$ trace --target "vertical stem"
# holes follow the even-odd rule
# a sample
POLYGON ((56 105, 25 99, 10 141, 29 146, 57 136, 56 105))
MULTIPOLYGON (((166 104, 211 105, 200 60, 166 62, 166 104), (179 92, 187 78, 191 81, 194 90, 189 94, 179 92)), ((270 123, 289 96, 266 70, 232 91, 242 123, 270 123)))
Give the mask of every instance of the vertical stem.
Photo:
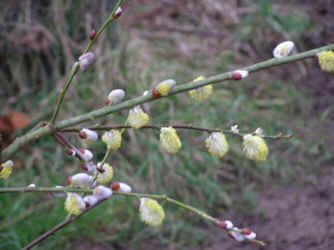
POLYGON ((54 124, 61 107, 62 104, 67 91, 75 75, 79 69, 80 65, 78 63, 73 70, 71 72, 70 76, 65 84, 64 88, 61 91, 61 95, 59 99, 58 100, 55 111, 54 112, 50 121, 51 124, 54 124))
MULTIPOLYGON (((77 64, 73 70, 71 72, 70 76, 65 84, 65 87, 62 89, 60 98, 58 100, 55 111, 54 112, 50 121, 51 124, 54 124, 63 102, 67 91, 70 86, 73 79, 75 75, 78 71, 81 65, 77 64)), ((107 26, 107 25, 113 21, 114 17, 114 15, 120 5, 124 0, 118 0, 118 1, 114 7, 112 12, 104 23, 98 31, 92 40, 90 40, 83 53, 84 54, 88 52, 88 51, 93 45, 99 36, 104 30, 107 26)))

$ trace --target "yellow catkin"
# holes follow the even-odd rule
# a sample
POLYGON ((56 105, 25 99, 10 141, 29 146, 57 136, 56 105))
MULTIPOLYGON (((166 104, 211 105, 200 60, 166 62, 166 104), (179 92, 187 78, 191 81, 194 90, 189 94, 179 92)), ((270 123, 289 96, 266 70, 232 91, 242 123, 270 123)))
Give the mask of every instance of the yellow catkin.
POLYGON ((209 152, 214 156, 214 157, 219 158, 223 157, 228 151, 229 150, 229 146, 225 136, 223 133, 219 132, 214 132, 207 138, 205 142, 209 152))
POLYGON ((147 198, 141 198, 140 201, 140 205, 139 209, 140 215, 141 220, 149 225, 154 226, 160 226, 163 221, 165 217, 165 213, 163 209, 159 203, 155 200, 147 198))
MULTIPOLYGON (((203 101, 207 99, 212 95, 213 89, 212 85, 208 85, 195 89, 191 90, 188 92, 191 99, 192 99, 199 102, 203 101)), ((198 81, 206 79, 205 78, 204 76, 200 76, 193 80, 194 82, 198 81)))
POLYGON ((11 175, 13 166, 13 161, 9 160, 7 161, 6 162, 1 164, 0 167, 0 178, 6 179, 11 175))
POLYGON ((324 71, 330 72, 334 72, 334 52, 332 51, 323 51, 317 54, 319 62, 320 68, 324 71))
POLYGON ((130 109, 128 117, 128 120, 127 120, 130 126, 134 128, 140 128, 144 126, 148 123, 149 119, 149 115, 142 110, 140 106, 136 106, 135 108, 131 109, 130 109))
POLYGON ((102 141, 107 145, 107 147, 113 150, 116 150, 120 148, 122 140, 122 135, 120 131, 114 129, 104 133, 102 137, 102 141))
POLYGON ((160 83, 156 86, 156 89, 161 96, 167 96, 170 91, 176 84, 175 80, 171 79, 167 79, 169 80, 166 80, 160 83))
POLYGON ((79 215, 85 208, 85 204, 82 198, 78 194, 72 193, 67 193, 67 197, 65 201, 65 210, 71 215, 79 215))
POLYGON ((267 159, 268 151, 269 151, 264 139, 257 135, 248 134, 243 137, 243 150, 247 158, 257 161, 264 161, 267 159))
POLYGON ((160 129, 160 140, 162 148, 166 150, 169 153, 173 154, 177 153, 180 149, 182 144, 177 134, 175 129, 172 127, 165 127, 160 129))
MULTIPOLYGON (((114 173, 112 166, 107 163, 104 163, 103 168, 102 166, 103 172, 103 173, 98 172, 97 175, 96 182, 100 184, 104 184, 105 185, 110 183, 113 177, 113 173, 114 173)), ((99 165, 98 167, 100 167, 99 165)))

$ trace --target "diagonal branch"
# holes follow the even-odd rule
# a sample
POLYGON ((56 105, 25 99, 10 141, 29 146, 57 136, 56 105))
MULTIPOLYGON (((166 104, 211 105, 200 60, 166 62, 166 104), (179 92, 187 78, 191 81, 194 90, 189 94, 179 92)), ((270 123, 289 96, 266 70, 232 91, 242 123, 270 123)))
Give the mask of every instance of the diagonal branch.
POLYGON ((88 212, 106 200, 106 199, 100 201, 99 202, 83 211, 82 213, 74 217, 69 217, 65 219, 65 220, 54 227, 43 234, 39 236, 34 240, 24 247, 23 250, 27 250, 30 249, 41 242, 46 239, 59 230, 63 228, 67 225, 75 221, 88 212))
MULTIPOLYGON (((79 70, 80 65, 78 63, 72 70, 68 79, 65 84, 64 88, 60 91, 60 96, 56 105, 54 112, 50 121, 51 124, 54 124, 56 120, 58 114, 60 110, 66 94, 74 78, 74 77, 79 70)), ((88 51, 93 45, 97 39, 104 30, 113 20, 115 16, 115 12, 116 12, 118 8, 124 0, 118 0, 111 13, 105 22, 97 32, 95 35, 92 40, 90 40, 83 53, 87 53, 88 51)))
MULTIPOLYGON (((137 97, 113 106, 101 108, 82 115, 58 122, 53 127, 49 125, 38 129, 16 139, 13 143, 3 150, 2 155, 3 160, 7 160, 24 145, 25 145, 40 137, 52 134, 54 130, 58 130, 82 123, 94 119, 105 116, 112 113, 130 108, 141 104, 160 99, 158 98, 154 98, 150 95, 137 97)), ((314 57, 320 52, 326 50, 334 49, 334 43, 329 45, 300 53, 287 57, 270 59, 247 67, 242 68, 250 73, 284 64, 290 63, 314 57)), ((213 76, 203 80, 194 82, 193 81, 177 85, 168 95, 174 95, 193 89, 205 86, 206 85, 220 83, 227 80, 231 80, 232 71, 213 76)))

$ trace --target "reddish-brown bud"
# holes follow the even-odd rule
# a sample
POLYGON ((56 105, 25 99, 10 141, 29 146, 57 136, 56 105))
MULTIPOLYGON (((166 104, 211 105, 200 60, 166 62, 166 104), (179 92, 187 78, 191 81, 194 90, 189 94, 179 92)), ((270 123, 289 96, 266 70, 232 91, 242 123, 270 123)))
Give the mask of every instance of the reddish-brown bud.
POLYGON ((86 163, 81 163, 81 168, 85 170, 86 171, 88 171, 88 167, 87 167, 86 163))
POLYGON ((113 191, 116 191, 120 189, 120 185, 119 182, 114 182, 111 187, 113 191))
POLYGON ((241 80, 242 78, 242 74, 238 72, 233 72, 232 75, 232 79, 235 80, 241 80))
POLYGON ((75 152, 71 149, 67 148, 69 149, 66 149, 66 154, 70 156, 76 155, 75 154, 75 152))
POLYGON ((105 170, 101 167, 97 167, 96 170, 101 173, 101 174, 105 172, 105 170))
POLYGON ((235 240, 235 238, 231 232, 230 230, 228 233, 227 231, 227 234, 230 238, 235 240))
POLYGON ((241 230, 241 234, 245 235, 249 235, 253 232, 248 228, 244 228, 242 229, 241 230))
POLYGON ((121 7, 119 6, 114 15, 115 20, 116 19, 118 18, 122 15, 122 11, 123 12, 121 7))
POLYGON ((80 138, 85 139, 87 139, 87 133, 83 131, 80 131, 79 134, 80 138))
POLYGON ((223 229, 226 229, 227 227, 227 223, 223 220, 219 222, 218 226, 223 229))
POLYGON ((67 184, 70 185, 72 180, 72 177, 70 175, 67 179, 67 184))
POLYGON ((89 201, 88 203, 86 200, 85 205, 85 207, 88 208, 90 207, 89 201))
POLYGON ((153 90, 152 88, 152 96, 153 98, 157 98, 161 97, 161 95, 158 90, 154 88, 153 90))
POLYGON ((92 29, 89 35, 89 39, 92 40, 95 38, 96 34, 96 30, 94 29, 92 29))

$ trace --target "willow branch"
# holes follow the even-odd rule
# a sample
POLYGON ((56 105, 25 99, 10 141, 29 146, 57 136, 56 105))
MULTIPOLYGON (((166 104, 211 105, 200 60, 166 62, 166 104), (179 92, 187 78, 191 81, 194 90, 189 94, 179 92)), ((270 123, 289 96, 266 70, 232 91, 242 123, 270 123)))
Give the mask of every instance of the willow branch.
MULTIPOLYGON (((114 112, 124 110, 145 103, 160 99, 161 98, 154 98, 150 95, 145 95, 128 100, 116 105, 101 108, 82 115, 77 116, 72 118, 55 123, 53 127, 49 125, 45 126, 16 139, 13 143, 3 150, 2 155, 3 160, 7 159, 20 149, 19 148, 28 143, 41 136, 50 135, 54 129, 58 130, 72 126, 101 117, 105 116, 114 112)), ((280 65, 295 62, 316 56, 320 52, 326 50, 334 49, 334 43, 329 45, 282 58, 276 58, 270 59, 247 67, 241 68, 251 73, 280 65)), ((231 80, 232 71, 221 74, 215 75, 200 81, 193 82, 193 81, 177 85, 169 94, 169 96, 174 95, 211 84, 216 84, 224 81, 231 80)))
MULTIPOLYGON (((202 211, 197 208, 171 198, 165 195, 136 193, 130 193, 118 192, 114 191, 113 194, 124 196, 140 198, 144 197, 159 200, 165 201, 172 204, 194 213, 206 220, 218 226, 220 225, 221 221, 202 211)), ((93 189, 83 189, 67 187, 63 188, 53 188, 41 187, 37 188, 21 187, 19 188, 0 188, 0 193, 12 193, 37 192, 72 192, 81 193, 79 192, 88 193, 93 193, 93 189)), ((24 249, 29 249, 37 244, 51 235, 77 219, 95 207, 100 204, 103 200, 102 201, 89 208, 85 210, 79 215, 74 217, 70 217, 45 233, 41 235, 33 241, 27 245, 24 249)), ((251 240, 251 242, 264 246, 267 245, 263 242, 258 240, 251 240)), ((240 229, 231 229, 229 230, 240 232, 240 229)))
MULTIPOLYGON (((50 121, 51 124, 54 124, 56 120, 58 114, 60 110, 66 94, 74 78, 80 67, 78 63, 72 70, 68 79, 65 84, 64 88, 60 91, 60 96, 56 105, 54 112, 50 121)), ((118 0, 118 1, 114 7, 112 12, 108 18, 95 35, 92 40, 90 40, 83 53, 87 53, 88 51, 93 45, 97 39, 107 26, 109 24, 113 21, 114 17, 114 15, 120 5, 124 0, 118 0)))
MULTIPOLYGON (((233 132, 230 130, 212 129, 193 126, 181 125, 147 125, 142 127, 138 130, 143 129, 152 129, 159 130, 163 127, 170 126, 174 128, 175 129, 179 129, 192 130, 206 132, 210 133, 215 132, 222 132, 226 134, 229 134, 241 137, 245 136, 247 134, 252 134, 253 132, 249 133, 233 132)), ((105 131, 113 129, 134 129, 130 126, 126 125, 117 125, 113 126, 98 126, 88 127, 88 129, 98 131, 105 131)), ((269 139, 280 139, 284 138, 288 139, 292 138, 292 134, 286 134, 286 135, 280 132, 279 134, 275 135, 267 135, 261 136, 262 138, 269 139)), ((79 131, 83 128, 71 128, 67 129, 62 129, 61 132, 81 132, 79 131)))
POLYGON ((88 212, 103 202, 106 199, 102 200, 90 207, 85 210, 80 214, 74 217, 69 217, 65 219, 65 220, 54 227, 43 234, 39 236, 34 240, 28 244, 23 248, 23 250, 27 250, 30 249, 44 240, 49 237, 53 234, 59 230, 63 228, 69 224, 75 221, 88 212))

